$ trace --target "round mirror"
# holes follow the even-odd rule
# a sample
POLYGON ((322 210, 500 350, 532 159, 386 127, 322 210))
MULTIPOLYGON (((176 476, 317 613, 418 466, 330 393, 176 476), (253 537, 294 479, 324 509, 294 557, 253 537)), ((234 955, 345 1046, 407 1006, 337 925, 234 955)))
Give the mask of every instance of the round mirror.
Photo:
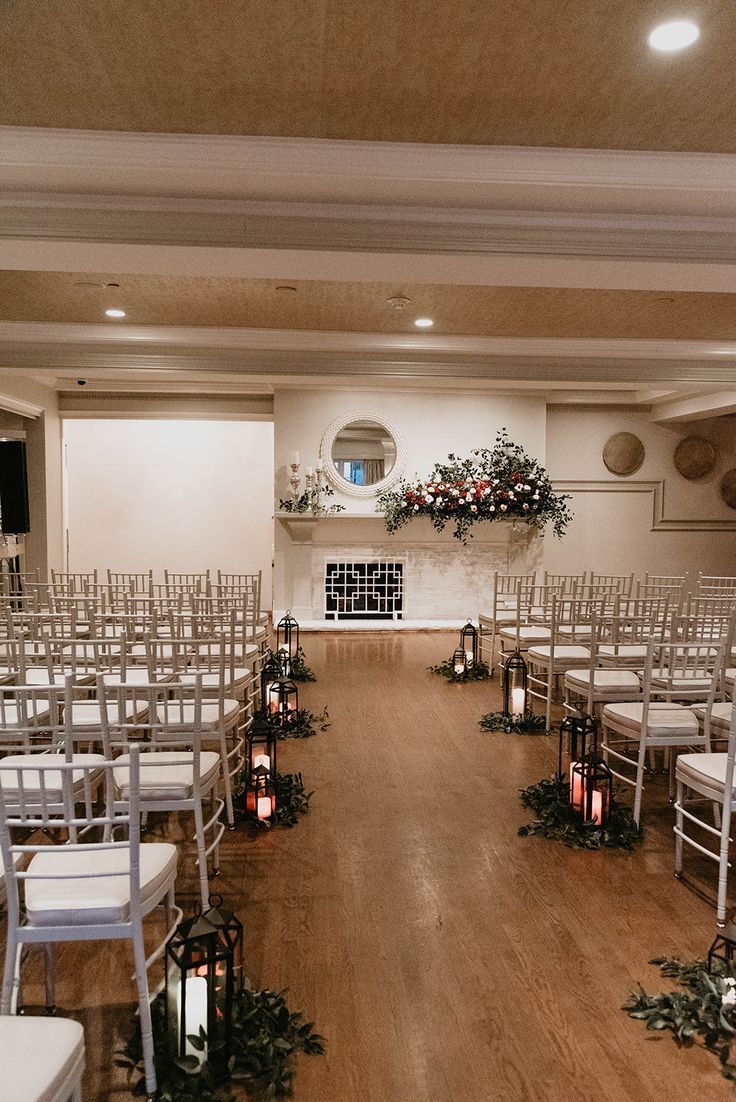
POLYGON ((403 468, 403 450, 397 430, 381 416, 370 414, 352 414, 341 418, 330 426, 322 441, 321 454, 326 476, 334 488, 353 496, 371 496, 381 492, 400 478, 403 468))

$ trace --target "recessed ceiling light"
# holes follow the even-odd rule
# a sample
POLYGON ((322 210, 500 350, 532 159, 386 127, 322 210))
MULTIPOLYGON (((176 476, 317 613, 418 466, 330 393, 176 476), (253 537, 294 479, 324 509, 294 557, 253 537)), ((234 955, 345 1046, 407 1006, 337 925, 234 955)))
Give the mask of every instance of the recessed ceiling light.
POLYGON ((105 313, 107 317, 117 319, 126 317, 126 312, 120 309, 114 308, 106 309, 105 313))
POLYGON ((423 318, 417 318, 414 323, 416 327, 421 328, 428 328, 432 327, 434 323, 431 318, 421 317, 423 318))
POLYGON ((674 20, 662 24, 653 29, 648 38, 648 43, 652 49, 662 52, 670 52, 679 50, 691 45, 699 38, 700 30, 696 24, 688 20, 674 20))

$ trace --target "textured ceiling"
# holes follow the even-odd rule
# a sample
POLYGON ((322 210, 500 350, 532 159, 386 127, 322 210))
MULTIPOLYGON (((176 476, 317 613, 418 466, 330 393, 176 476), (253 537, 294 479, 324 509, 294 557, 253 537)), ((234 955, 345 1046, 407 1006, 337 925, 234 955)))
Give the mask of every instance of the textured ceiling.
POLYGON ((417 334, 413 318, 430 315, 436 323, 430 333, 518 337, 581 337, 651 339, 736 339, 736 296, 727 294, 679 293, 552 288, 456 286, 304 281, 291 284, 297 290, 277 290, 280 281, 115 275, 108 273, 61 273, 0 271, 0 321, 105 323, 104 309, 117 306, 126 310, 127 320, 109 324, 233 327, 417 334), (400 312, 387 305, 387 298, 400 295, 411 299, 411 304, 400 312), (79 281, 100 284, 118 282, 120 287, 76 286, 79 281))
POLYGON ((297 136, 392 141, 735 152, 736 83, 733 78, 736 7, 732 0, 693 0, 685 9, 657 0, 425 0, 402 5, 393 0, 209 0, 4 0, 0 17, 0 124, 109 130, 297 136), (698 19, 703 30, 698 44, 679 55, 653 54, 645 43, 648 31, 659 21, 684 15, 698 19))

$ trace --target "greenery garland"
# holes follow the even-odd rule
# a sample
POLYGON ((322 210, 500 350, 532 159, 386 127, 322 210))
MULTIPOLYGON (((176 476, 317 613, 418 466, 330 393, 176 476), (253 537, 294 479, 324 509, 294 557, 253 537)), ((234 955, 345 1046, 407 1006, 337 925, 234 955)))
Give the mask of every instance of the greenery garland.
POLYGON ((312 682, 316 681, 316 677, 312 670, 306 663, 305 654, 301 646, 298 646, 295 657, 290 661, 289 679, 293 681, 304 682, 312 682))
POLYGON ((519 520, 542 531, 551 522, 556 537, 561 537, 573 516, 566 503, 570 496, 556 493, 545 470, 538 461, 528 456, 520 445, 513 443, 503 428, 497 434, 494 448, 475 448, 465 460, 450 453, 447 463, 437 463, 428 479, 404 484, 377 497, 377 508, 384 513, 387 529, 391 534, 417 516, 427 516, 437 531, 442 531, 449 522, 454 525, 453 536, 465 543, 473 536, 470 530, 475 523, 506 519, 519 520))
POLYGON ((584 828, 570 804, 568 781, 556 774, 521 791, 520 798, 523 806, 532 810, 537 816, 534 821, 519 828, 517 834, 521 836, 539 835, 561 841, 567 846, 586 849, 617 848, 631 850, 643 837, 643 830, 635 824, 631 810, 612 799, 608 823, 606 828, 584 828))
POLYGON ((253 718, 254 733, 264 730, 279 739, 303 739, 316 735, 318 730, 323 732, 331 726, 327 707, 320 715, 316 715, 306 708, 301 708, 288 713, 283 722, 279 719, 275 719, 268 712, 260 711, 253 718))
POLYGON ((732 1048, 736 1042, 736 979, 732 970, 725 968, 721 962, 709 973, 705 960, 682 962, 675 958, 657 958, 649 962, 659 967, 664 977, 673 978, 681 990, 651 996, 640 987, 638 992, 631 993, 627 1002, 622 1009, 632 1018, 645 1021, 647 1030, 670 1032, 679 1047, 701 1046, 719 1058, 722 1075, 736 1086, 736 1062, 732 1048))
MULTIPOLYGON (((173 1055, 171 1042, 166 1029, 164 994, 159 995, 151 1006, 159 1102, 235 1102, 243 1086, 257 1097, 266 1100, 291 1094, 294 1073, 293 1062, 297 1053, 324 1054, 324 1038, 313 1031, 313 1023, 302 1021, 302 1013, 290 1011, 285 1001, 285 992, 255 991, 245 988, 233 999, 233 1021, 231 1051, 226 1078, 216 1072, 216 1062, 207 1060, 200 1066, 196 1057, 192 1055, 181 1058, 173 1055)), ((138 1024, 116 1056, 115 1065, 127 1069, 130 1092, 134 1097, 146 1096, 140 1028, 138 1024)), ((188 1038, 193 1047, 201 1051, 206 1039, 194 1035, 188 1038)))
POLYGON ((481 661, 477 661, 465 669, 462 674, 455 673, 453 657, 442 663, 428 667, 429 672, 446 678, 451 681, 459 683, 488 679, 491 675, 488 665, 481 661))
POLYGON ((507 733, 526 734, 537 734, 544 733, 546 726, 546 717, 535 713, 528 709, 523 715, 510 716, 502 712, 491 712, 484 715, 478 722, 481 729, 489 731, 503 731, 507 733))

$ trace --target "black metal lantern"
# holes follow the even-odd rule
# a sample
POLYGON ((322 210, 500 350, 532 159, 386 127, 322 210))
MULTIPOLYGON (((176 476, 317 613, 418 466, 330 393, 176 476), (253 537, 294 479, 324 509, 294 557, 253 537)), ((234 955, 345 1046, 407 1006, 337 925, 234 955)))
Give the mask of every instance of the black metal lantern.
POLYGON ((240 968, 239 984, 242 988, 242 925, 232 913, 223 910, 221 897, 210 897, 213 906, 178 925, 166 945, 165 1004, 168 1027, 174 1017, 177 1055, 181 1058, 194 1056, 200 1064, 207 1062, 226 1073, 231 1044, 236 974, 236 967, 240 968), (198 1043, 193 1043, 191 1037, 198 1038, 198 1043))
POLYGON ((295 721, 299 709, 298 698, 298 689, 295 683, 288 678, 282 676, 271 683, 266 702, 267 713, 272 723, 276 723, 280 726, 284 727, 295 721))
POLYGON ((475 665, 478 660, 478 631, 469 619, 467 623, 460 632, 460 647, 464 650, 466 657, 466 667, 469 668, 475 665))
POLYGON ((736 925, 733 921, 721 930, 718 930, 715 938, 708 952, 707 963, 708 971, 712 972, 716 960, 722 964, 728 974, 733 974, 736 957, 736 925))
POLYGON ((518 648, 507 659, 503 666, 503 715, 507 717, 524 716, 528 710, 527 703, 527 684, 528 674, 527 665, 518 648))
POLYGON ((610 817, 613 792, 613 777, 611 771, 597 752, 593 751, 572 765, 570 776, 570 792, 571 806, 581 821, 582 826, 591 829, 600 829, 606 826, 610 817))
POLYGON ((597 750, 597 728, 594 719, 588 714, 579 709, 577 714, 572 713, 568 714, 560 725, 559 734, 558 765, 558 774, 561 778, 566 776, 571 769, 574 763, 585 757, 589 752, 597 750))
POLYGON ((463 647, 459 647, 453 652, 452 663, 452 669, 454 677, 462 677, 466 673, 468 668, 467 653, 463 647))
POLYGON ((289 609, 286 614, 279 622, 277 626, 277 638, 276 653, 285 674, 289 674, 291 670, 291 665, 297 655, 299 648, 299 626, 289 609))
POLYGON ((269 697, 270 690, 274 682, 284 675, 284 671, 277 657, 273 652, 269 651, 268 655, 261 669, 260 682, 260 696, 261 708, 266 710, 269 697))
POLYGON ((276 810, 276 764, 277 741, 274 725, 264 718, 256 716, 253 720, 247 736, 247 749, 245 795, 245 812, 259 819, 269 818, 276 810))

